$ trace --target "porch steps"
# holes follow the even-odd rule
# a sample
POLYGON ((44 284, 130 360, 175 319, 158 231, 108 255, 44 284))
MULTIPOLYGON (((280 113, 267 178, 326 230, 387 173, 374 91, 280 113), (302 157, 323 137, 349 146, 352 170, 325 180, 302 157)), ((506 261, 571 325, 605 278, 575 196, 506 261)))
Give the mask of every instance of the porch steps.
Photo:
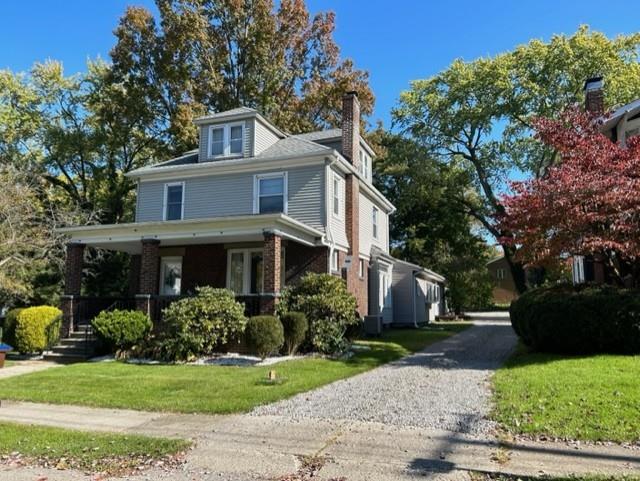
POLYGON ((80 325, 66 338, 60 339, 57 345, 53 347, 47 352, 43 356, 45 360, 54 362, 65 363, 81 362, 93 356, 96 348, 97 340, 90 325, 80 325))

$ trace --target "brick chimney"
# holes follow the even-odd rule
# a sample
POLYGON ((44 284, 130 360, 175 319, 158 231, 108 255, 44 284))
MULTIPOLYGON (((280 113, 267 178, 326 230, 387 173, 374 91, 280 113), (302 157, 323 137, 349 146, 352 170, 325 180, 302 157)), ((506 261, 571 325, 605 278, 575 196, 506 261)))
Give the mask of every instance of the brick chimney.
POLYGON ((360 107, 357 92, 351 91, 343 94, 342 121, 342 154, 347 160, 357 168, 359 168, 359 150, 360 128, 360 107))
POLYGON ((604 82, 602 76, 596 76, 586 80, 584 88, 585 94, 585 109, 593 114, 600 115, 604 113, 604 103, 603 88, 604 82))
MULTIPOLYGON (((346 174, 345 179, 345 226, 347 239, 349 243, 349 254, 352 258, 351 267, 344 273, 348 291, 352 293, 356 298, 360 315, 367 315, 368 311, 367 280, 359 277, 359 221, 360 217, 359 208, 359 180, 356 174, 346 174)), ((356 91, 346 92, 343 98, 342 123, 342 155, 358 170, 360 161, 359 155, 360 143, 360 107, 356 91)))

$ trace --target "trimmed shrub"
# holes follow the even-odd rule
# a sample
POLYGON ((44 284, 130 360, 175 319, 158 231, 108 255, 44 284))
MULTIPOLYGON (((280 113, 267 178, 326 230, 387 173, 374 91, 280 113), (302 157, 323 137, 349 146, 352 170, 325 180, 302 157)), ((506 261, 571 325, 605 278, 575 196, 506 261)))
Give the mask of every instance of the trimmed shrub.
POLYGON ((284 343, 284 333, 283 326, 279 319, 273 316, 265 315, 250 318, 246 327, 246 332, 248 344, 252 347, 261 359, 264 359, 271 354, 278 352, 284 343))
POLYGON ((8 311, 5 316, 3 328, 2 341, 5 343, 15 347, 15 332, 18 314, 25 308, 15 308, 8 311))
POLYGON ((632 290, 620 289, 609 286, 579 286, 559 285, 557 286, 534 289, 525 293, 511 304, 510 311, 512 325, 515 331, 525 344, 539 351, 574 354, 601 353, 640 353, 640 292, 632 290))
POLYGON ((15 334, 14 335, 15 349, 22 353, 40 353, 53 345, 59 340, 60 330, 62 319, 62 313, 58 308, 51 306, 39 306, 22 309, 16 316, 15 334))
POLYGON ((114 310, 112 311, 103 311, 92 320, 92 325, 95 330, 97 335, 113 353, 131 349, 142 342, 152 329, 152 323, 148 315, 140 311, 132 310, 114 310))
POLYGON ((286 351, 288 355, 293 355, 301 344, 304 342, 309 327, 306 315, 302 312, 293 311, 282 314, 280 318, 284 331, 284 342, 286 351))
POLYGON ((236 301, 232 291, 225 289, 218 289, 210 287, 198 287, 196 296, 182 299, 175 302, 163 311, 164 315, 163 333, 159 345, 159 355, 168 360, 189 360, 211 354, 220 346, 234 340, 239 339, 244 332, 247 320, 244 314, 244 305, 236 301))
POLYGON ((291 286, 284 290, 277 309, 280 316, 287 312, 296 311, 303 312, 306 316, 309 323, 309 327, 303 348, 307 350, 314 350, 322 353, 333 354, 344 351, 348 346, 348 341, 344 336, 349 327, 363 322, 356 314, 357 303, 355 297, 349 293, 343 280, 333 275, 309 273, 303 277, 297 285, 291 286))

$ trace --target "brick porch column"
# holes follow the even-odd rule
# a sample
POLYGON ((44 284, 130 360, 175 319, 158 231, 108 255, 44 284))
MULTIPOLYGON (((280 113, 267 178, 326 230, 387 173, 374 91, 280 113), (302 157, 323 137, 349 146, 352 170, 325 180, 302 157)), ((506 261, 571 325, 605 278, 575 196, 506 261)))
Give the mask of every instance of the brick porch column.
POLYGON ((142 248, 140 259, 139 290, 136 296, 137 300, 137 309, 146 313, 153 318, 153 314, 152 297, 158 294, 159 278, 159 251, 160 241, 156 239, 145 239, 141 240, 142 248))
POLYGON ((61 297, 61 309, 63 313, 63 320, 61 333, 62 337, 67 337, 73 330, 75 319, 75 314, 76 306, 75 299, 81 295, 82 275, 84 261, 84 255, 85 245, 81 243, 76 243, 72 242, 67 244, 67 250, 65 270, 65 278, 64 293, 61 297))
POLYGON ((276 305, 281 286, 280 283, 281 279, 280 275, 281 271, 281 236, 271 232, 264 235, 263 268, 263 281, 265 297, 261 300, 260 307, 261 314, 274 314, 276 305))

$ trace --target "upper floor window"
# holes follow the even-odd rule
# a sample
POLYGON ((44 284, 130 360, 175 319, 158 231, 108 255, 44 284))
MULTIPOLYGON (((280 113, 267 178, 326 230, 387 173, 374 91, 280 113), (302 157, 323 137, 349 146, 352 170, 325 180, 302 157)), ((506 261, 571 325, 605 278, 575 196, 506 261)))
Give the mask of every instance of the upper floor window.
POLYGON ((341 178, 337 175, 334 174, 333 181, 333 197, 332 195, 333 204, 332 208, 334 216, 340 218, 341 214, 341 178))
POLYGON ((258 214, 275 213, 287 213, 287 172, 279 173, 260 174, 254 176, 254 213, 258 214))
POLYGON ((164 201, 164 220, 180 220, 183 218, 184 210, 184 182, 180 182, 176 183, 171 183, 165 184, 164 201))
POLYGON ((232 124, 220 126, 211 126, 209 129, 209 157, 216 157, 236 155, 241 155, 243 152, 244 124, 232 124))
POLYGON ((375 207, 373 207, 372 212, 372 232, 374 239, 378 239, 379 230, 378 221, 378 209, 375 207))
POLYGON ((362 148, 359 152, 359 158, 360 162, 359 171, 362 176, 367 180, 371 180, 371 158, 362 148))

